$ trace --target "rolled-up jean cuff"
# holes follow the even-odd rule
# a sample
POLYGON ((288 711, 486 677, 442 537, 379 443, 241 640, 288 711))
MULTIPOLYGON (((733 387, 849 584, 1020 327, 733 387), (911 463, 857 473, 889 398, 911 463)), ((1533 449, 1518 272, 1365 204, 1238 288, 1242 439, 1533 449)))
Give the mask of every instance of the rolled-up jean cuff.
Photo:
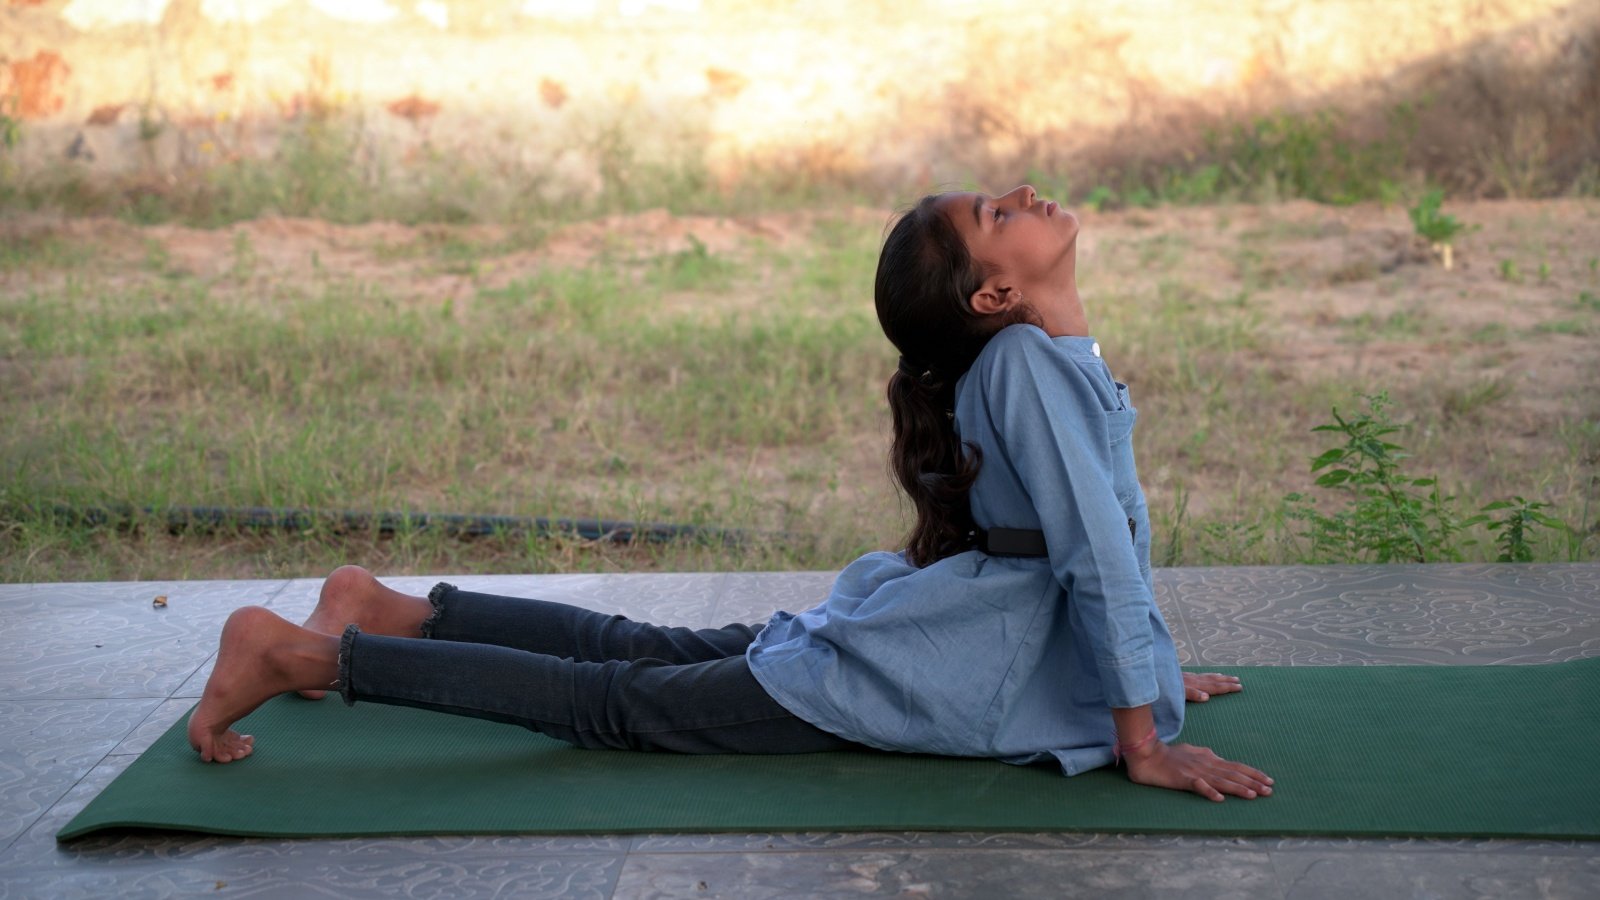
POLYGON ((440 582, 431 589, 427 597, 432 607, 432 611, 420 625, 420 636, 424 639, 432 638, 434 629, 444 609, 444 599, 446 594, 457 590, 456 585, 440 582))
POLYGON ((338 690, 342 699, 347 706, 353 706, 356 701, 353 692, 351 675, 352 665, 352 651, 355 638, 361 632, 356 624, 349 624, 343 632, 338 657, 338 690))

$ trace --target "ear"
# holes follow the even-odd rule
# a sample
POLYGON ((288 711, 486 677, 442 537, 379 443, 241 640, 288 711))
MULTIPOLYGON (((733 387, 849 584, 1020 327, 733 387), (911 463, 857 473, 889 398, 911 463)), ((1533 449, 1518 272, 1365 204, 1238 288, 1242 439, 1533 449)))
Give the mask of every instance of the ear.
POLYGON ((1022 301, 1022 294, 1009 286, 998 276, 990 276, 969 299, 969 306, 976 313, 986 316, 1012 309, 1022 301))

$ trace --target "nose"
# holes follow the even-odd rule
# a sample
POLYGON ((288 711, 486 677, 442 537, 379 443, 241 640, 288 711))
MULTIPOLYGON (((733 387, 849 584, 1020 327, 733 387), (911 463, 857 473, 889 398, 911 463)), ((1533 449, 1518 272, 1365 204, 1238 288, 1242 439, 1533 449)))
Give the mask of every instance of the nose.
POLYGON ((1037 199, 1038 195, 1035 189, 1030 185, 1021 185, 1004 195, 1001 201, 1015 204, 1018 208, 1026 209, 1032 206, 1037 199))

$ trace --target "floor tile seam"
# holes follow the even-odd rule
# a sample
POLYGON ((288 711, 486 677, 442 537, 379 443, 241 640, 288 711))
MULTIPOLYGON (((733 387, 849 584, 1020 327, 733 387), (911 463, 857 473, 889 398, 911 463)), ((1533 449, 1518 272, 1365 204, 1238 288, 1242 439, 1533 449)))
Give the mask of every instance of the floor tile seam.
MULTIPOLYGON (((1096 846, 1054 847, 1020 846, 1001 847, 993 846, 952 847, 926 846, 919 844, 892 844, 888 846, 866 846, 860 844, 849 847, 805 847, 801 846, 747 847, 695 847, 691 849, 642 849, 635 847, 629 850, 630 857, 723 857, 727 855, 778 854, 812 855, 857 854, 864 852, 922 852, 926 854, 1015 854, 1020 851, 1029 854, 1137 854, 1163 854, 1205 852, 1209 854, 1274 854, 1281 851, 1264 847, 1108 847, 1096 846)), ((1005 834, 1004 830, 991 834, 1005 834)))
MULTIPOLYGON (((1512 845, 1502 847, 1466 846, 1394 845, 1385 842, 1406 839, 1401 837, 1355 837, 1348 839, 1356 843, 1337 846, 1266 847, 1268 852, 1283 854, 1360 855, 1403 853, 1440 857, 1490 855, 1508 857, 1528 857, 1542 855, 1558 856, 1562 855, 1579 856, 1600 854, 1600 841, 1591 849, 1579 847, 1549 847, 1517 846, 1522 844, 1537 845, 1537 839, 1496 838, 1490 839, 1512 845)), ((1280 839, 1291 839, 1296 836, 1284 836, 1280 839)), ((1451 839, 1439 838, 1444 842, 1451 839)))
MULTIPOLYGON (((108 751, 88 765, 80 775, 75 779, 31 820, 5 848, 0 848, 0 859, 4 856, 16 842, 46 817, 73 791, 98 768, 112 758, 114 750, 161 706, 164 701, 158 699, 146 716, 126 732, 115 739, 108 751)), ((154 699, 152 698, 133 698, 137 699, 154 699)))
POLYGON ((113 744, 112 749, 105 757, 132 754, 119 754, 115 752, 117 747, 130 736, 136 732, 158 712, 165 703, 171 700, 170 696, 161 698, 154 704, 148 712, 113 744))
POLYGON ((606 883, 600 894, 607 900, 614 900, 618 888, 621 883, 622 875, 628 865, 631 853, 631 849, 625 846, 618 855, 618 863, 609 870, 606 883))
MULTIPOLYGON (((0 852, 0 887, 21 882, 30 877, 61 878, 92 871, 109 876, 141 876, 170 871, 194 871, 201 866, 215 874, 216 878, 226 881, 229 875, 243 870, 246 875, 265 870, 279 872, 293 884, 294 861, 280 860, 271 865, 250 866, 255 861, 248 858, 203 860, 160 858, 86 862, 81 860, 53 864, 41 862, 6 864, 4 852, 0 852)), ((609 898, 613 896, 627 861, 621 854, 567 855, 560 861, 570 863, 603 862, 609 871, 605 882, 598 886, 600 896, 609 898)), ((438 859, 443 866, 458 863, 468 865, 477 862, 504 865, 522 860, 534 864, 550 858, 541 855, 514 858, 485 856, 475 860, 438 859)), ((415 860, 407 857, 387 857, 376 859, 316 860, 320 866, 405 864, 415 860)), ((373 896, 389 896, 375 891, 373 896)), ((280 896, 269 892, 268 896, 280 896)))
MULTIPOLYGON (((177 692, 182 690, 186 684, 216 656, 216 651, 212 650, 191 670, 181 680, 180 678, 165 699, 189 699, 177 697, 177 692)), ((298 579, 279 579, 279 587, 268 596, 262 599, 259 605, 272 610, 274 602, 298 579)), ((261 581, 269 581, 268 578, 261 581)))
POLYGON ((18 697, 0 696, 0 702, 16 702, 20 703, 33 702, 94 701, 133 700, 163 700, 172 698, 170 694, 132 694, 108 696, 61 695, 51 694, 52 695, 18 697))
POLYGON ((733 572, 722 572, 717 580, 715 591, 704 620, 700 627, 709 628, 716 628, 728 623, 720 623, 721 610, 729 589, 733 572))
POLYGON ((281 579, 277 589, 264 599, 261 605, 266 606, 270 608, 277 599, 281 596, 296 579, 287 579, 281 579))
MULTIPOLYGON (((12 838, 0 847, 0 871, 7 872, 13 871, 8 865, 4 865, 6 858, 17 845, 20 840, 49 815, 56 805, 76 787, 88 773, 86 773, 71 784, 65 787, 61 793, 40 809, 38 814, 28 819, 12 838)), ((87 770, 90 772, 101 763, 97 761, 87 770)))
POLYGON ((1189 653, 1190 658, 1189 665, 1195 665, 1200 664, 1199 642, 1189 624, 1188 619, 1181 596, 1175 596, 1173 605, 1177 613, 1178 623, 1181 630, 1185 646, 1189 653))
MULTIPOLYGON (((104 866, 106 870, 219 867, 237 863, 300 861, 310 859, 320 865, 384 865, 422 862, 466 866, 476 863, 505 864, 510 861, 539 861, 552 860, 566 862, 597 861, 616 861, 618 872, 626 861, 626 852, 617 851, 523 851, 515 855, 485 851, 465 854, 428 855, 400 852, 384 852, 350 856, 331 854, 323 858, 301 855, 293 857, 229 857, 225 852, 187 857, 119 857, 112 859, 90 859, 79 857, 56 863, 36 863, 13 866, 3 865, 5 852, 0 850, 0 870, 8 874, 28 870, 60 874, 72 868, 88 865, 104 866)), ((213 849, 226 851, 237 844, 215 844, 213 849)))
MULTIPOLYGON (((130 736, 150 720, 152 716, 156 715, 165 704, 173 700, 189 700, 192 698, 187 698, 167 697, 155 706, 145 718, 140 721, 137 725, 124 736, 107 756, 106 759, 121 757, 136 757, 141 756, 150 749, 154 742, 150 745, 139 751, 117 752, 115 747, 118 747, 130 736)), ((156 740, 160 740, 172 726, 169 725, 156 740)), ((194 699, 194 702, 190 704, 191 708, 198 703, 198 699, 194 699)), ((183 714, 173 723, 183 720, 183 714)), ((188 715, 186 710, 184 715, 188 715)))
POLYGON ((194 668, 187 672, 182 678, 178 679, 168 694, 164 695, 163 700, 184 699, 177 696, 178 692, 182 690, 195 676, 200 671, 217 655, 217 651, 214 650, 201 659, 194 668))
MULTIPOLYGON (((19 840, 38 823, 39 819, 35 818, 13 837, 3 845, 0 845, 0 873, 8 873, 16 870, 8 863, 6 858, 19 840)), ((0 885, 4 884, 5 878, 0 875, 0 885)))

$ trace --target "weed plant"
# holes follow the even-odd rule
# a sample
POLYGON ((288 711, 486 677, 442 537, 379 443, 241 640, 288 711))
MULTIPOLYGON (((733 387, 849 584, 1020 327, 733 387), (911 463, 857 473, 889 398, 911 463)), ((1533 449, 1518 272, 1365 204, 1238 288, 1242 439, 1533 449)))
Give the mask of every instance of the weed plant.
POLYGON ((1469 532, 1478 525, 1495 535, 1499 562, 1528 562, 1534 559, 1531 531, 1544 527, 1564 537, 1573 531, 1567 524, 1544 512, 1550 504, 1518 497, 1484 504, 1476 515, 1462 516, 1455 496, 1442 494, 1436 477, 1407 474, 1403 465, 1410 455, 1389 437, 1403 430, 1388 416, 1389 397, 1382 393, 1364 396, 1368 408, 1347 417, 1332 409, 1333 422, 1314 427, 1313 432, 1337 434, 1343 440, 1311 461, 1316 485, 1345 500, 1341 508, 1324 513, 1310 496, 1294 492, 1285 497, 1287 519, 1305 526, 1296 536, 1305 542, 1304 560, 1319 562, 1381 563, 1459 561, 1476 542, 1469 532))
MULTIPOLYGON (((1442 213, 1443 190, 1433 189, 1424 193, 1416 205, 1410 208, 1408 212, 1417 235, 1430 243, 1435 252, 1440 255, 1445 269, 1453 269, 1453 241, 1466 227, 1452 215, 1442 213)), ((1504 275, 1505 262, 1501 268, 1504 275)))

